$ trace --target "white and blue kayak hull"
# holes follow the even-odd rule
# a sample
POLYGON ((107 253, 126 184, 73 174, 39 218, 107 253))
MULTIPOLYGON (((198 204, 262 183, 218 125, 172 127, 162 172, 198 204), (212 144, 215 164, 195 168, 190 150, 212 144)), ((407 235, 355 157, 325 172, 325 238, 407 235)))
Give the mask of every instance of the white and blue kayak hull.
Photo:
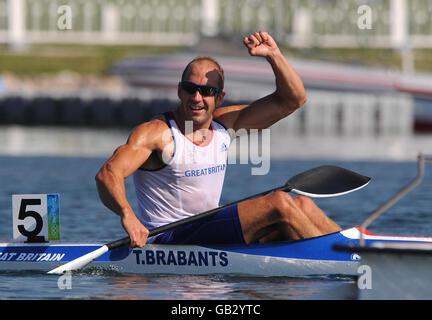
MULTIPOLYGON (((272 276, 305 277, 343 275, 350 276, 357 275, 360 257, 357 253, 337 251, 333 249, 333 245, 357 245, 360 234, 357 227, 319 237, 296 241, 248 245, 210 245, 206 246, 188 245, 171 245, 149 244, 140 249, 124 247, 107 252, 85 267, 117 271, 123 273, 148 274, 192 274, 196 275, 215 274, 243 275, 252 276, 272 276)), ((101 247, 105 243, 68 242, 68 243, 55 242, 46 244, 8 243, 0 243, 0 270, 31 270, 48 271, 101 247)), ((407 238, 370 235, 365 235, 366 243, 381 240, 389 241, 398 240, 432 242, 432 238, 407 238)))

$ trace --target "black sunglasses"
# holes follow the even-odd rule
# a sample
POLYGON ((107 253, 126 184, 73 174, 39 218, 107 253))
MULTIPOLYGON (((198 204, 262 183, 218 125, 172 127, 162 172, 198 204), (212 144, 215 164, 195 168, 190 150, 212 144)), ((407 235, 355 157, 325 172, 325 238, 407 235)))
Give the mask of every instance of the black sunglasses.
POLYGON ((197 91, 199 91, 202 96, 213 96, 218 93, 222 92, 222 90, 218 88, 212 86, 206 85, 199 85, 193 82, 189 81, 183 81, 179 82, 179 86, 188 93, 193 94, 197 91))

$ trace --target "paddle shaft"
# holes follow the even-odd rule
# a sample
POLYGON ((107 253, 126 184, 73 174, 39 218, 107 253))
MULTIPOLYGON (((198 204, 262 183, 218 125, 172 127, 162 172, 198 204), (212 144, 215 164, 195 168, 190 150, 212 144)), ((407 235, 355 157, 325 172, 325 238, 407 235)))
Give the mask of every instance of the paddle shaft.
MULTIPOLYGON (((253 199, 258 198, 270 193, 277 191, 282 191, 289 192, 294 188, 287 183, 283 186, 278 187, 270 190, 265 191, 261 193, 247 197, 243 199, 218 207, 196 215, 183 219, 152 229, 149 233, 149 237, 155 236, 162 233, 167 232, 172 230, 186 225, 203 219, 208 218, 229 207, 244 201, 253 199)), ((126 237, 106 244, 109 250, 110 250, 126 245, 130 245, 130 237, 126 237)))

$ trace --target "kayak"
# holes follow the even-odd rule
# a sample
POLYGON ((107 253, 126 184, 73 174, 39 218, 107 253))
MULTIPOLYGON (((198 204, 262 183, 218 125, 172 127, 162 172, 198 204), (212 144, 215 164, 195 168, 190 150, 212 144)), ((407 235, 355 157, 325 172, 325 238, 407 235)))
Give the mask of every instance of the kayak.
MULTIPOLYGON (((336 250, 333 246, 353 246, 358 245, 360 237, 359 226, 326 235, 302 240, 245 245, 175 245, 149 244, 141 248, 132 248, 124 246, 108 251, 96 259, 83 269, 92 269, 112 271, 123 273, 144 274, 208 275, 213 274, 252 276, 263 277, 277 276, 292 277, 312 277, 357 276, 362 257, 358 253, 336 250)), ((13 271, 32 270, 45 272, 78 258, 103 246, 104 242, 67 242, 54 241, 46 243, 22 243, 12 242, 0 243, 0 271, 13 271)), ((363 237, 368 245, 376 241, 395 242, 427 242, 432 243, 432 238, 422 237, 404 237, 377 235, 365 231, 363 237)))
MULTIPOLYGON (((0 244, 0 270, 49 270, 48 274, 62 274, 66 272, 81 269, 89 265, 104 269, 108 269, 126 273, 153 274, 237 274, 260 276, 308 276, 334 274, 352 274, 356 261, 356 255, 337 252, 332 249, 332 245, 341 241, 347 243, 357 238, 347 237, 344 232, 338 232, 324 236, 298 241, 289 241, 264 244, 242 245, 163 245, 149 244, 140 249, 130 249, 130 236, 107 243, 76 242, 72 243, 59 242, 59 194, 31 194, 29 195, 13 195, 13 226, 14 242, 0 244), (53 242, 44 243, 45 238, 53 242)), ((276 191, 292 192, 313 197, 328 197, 341 195, 361 189, 369 183, 370 178, 337 166, 320 166, 298 174, 287 181, 284 185, 183 219, 166 224, 150 230, 149 237, 157 235, 205 218, 209 218, 222 210, 239 202, 257 198, 276 191)))

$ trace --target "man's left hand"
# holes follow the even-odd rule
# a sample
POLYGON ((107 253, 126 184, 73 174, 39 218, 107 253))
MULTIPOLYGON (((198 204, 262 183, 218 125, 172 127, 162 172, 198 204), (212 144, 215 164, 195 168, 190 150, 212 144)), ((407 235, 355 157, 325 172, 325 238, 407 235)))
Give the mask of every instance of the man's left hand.
POLYGON ((267 57, 271 55, 279 52, 279 48, 273 38, 266 32, 260 31, 250 35, 249 37, 244 37, 243 41, 245 45, 248 49, 250 56, 258 56, 267 57))

